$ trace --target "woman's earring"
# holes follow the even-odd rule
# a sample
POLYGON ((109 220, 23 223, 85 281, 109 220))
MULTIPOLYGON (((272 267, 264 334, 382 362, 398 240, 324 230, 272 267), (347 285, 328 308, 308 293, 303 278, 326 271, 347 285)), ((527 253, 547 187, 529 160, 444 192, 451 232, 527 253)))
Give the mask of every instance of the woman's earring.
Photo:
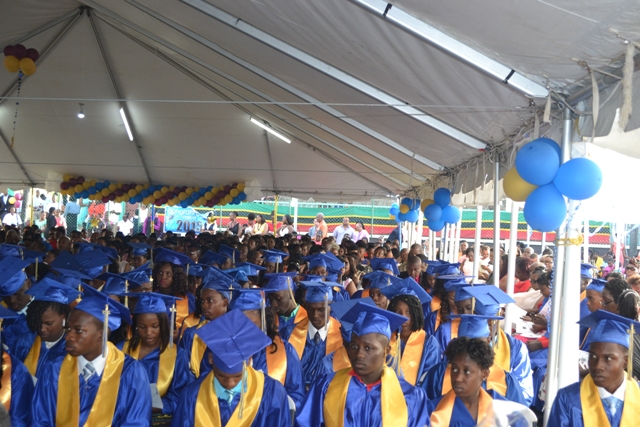
POLYGON ((66 327, 66 319, 63 319, 62 326, 63 328, 66 327))

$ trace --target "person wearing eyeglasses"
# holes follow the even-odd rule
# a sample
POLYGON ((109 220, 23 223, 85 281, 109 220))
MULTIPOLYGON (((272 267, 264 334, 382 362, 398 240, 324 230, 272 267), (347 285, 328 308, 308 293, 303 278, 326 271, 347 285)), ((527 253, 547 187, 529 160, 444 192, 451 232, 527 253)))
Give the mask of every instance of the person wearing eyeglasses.
POLYGON ((626 281, 622 279, 613 279, 605 283, 604 288, 602 291, 602 309, 609 312, 616 314, 618 313, 618 302, 620 297, 625 290, 630 289, 630 287, 626 281))

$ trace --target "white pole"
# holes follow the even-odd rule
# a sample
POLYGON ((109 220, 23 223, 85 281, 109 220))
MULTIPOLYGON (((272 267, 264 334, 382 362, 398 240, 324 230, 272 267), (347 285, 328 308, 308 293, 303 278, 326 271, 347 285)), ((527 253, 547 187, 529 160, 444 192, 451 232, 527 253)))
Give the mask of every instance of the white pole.
POLYGON ((546 248, 546 232, 544 232, 542 233, 541 250, 541 254, 543 253, 546 248))
POLYGON ((452 262, 458 262, 457 252, 459 247, 460 247, 460 238, 461 232, 462 216, 461 218, 456 225, 455 245, 456 249, 456 256, 454 256, 454 261, 452 262))
POLYGON ((451 224, 449 230, 449 242, 450 240, 449 249, 449 257, 448 259, 450 263, 456 262, 454 260, 457 249, 455 246, 455 240, 456 226, 455 224, 451 224))
POLYGON ((482 217, 482 206, 476 206, 476 222, 475 226, 474 247, 474 255, 473 272, 474 280, 478 279, 479 268, 480 262, 480 241, 481 237, 482 217))
POLYGON ((494 189, 494 203, 493 207, 494 217, 494 256, 493 261, 494 285, 499 288, 500 276, 500 234, 501 230, 500 223, 499 188, 498 186, 500 167, 499 155, 496 151, 496 156, 494 160, 494 177, 493 181, 494 189))
POLYGON ((527 232, 526 241, 526 246, 529 247, 531 242, 531 235, 532 231, 528 224, 527 223, 527 227, 526 234, 527 232))
POLYGON ((449 261, 449 224, 446 224, 444 229, 443 240, 443 249, 441 259, 443 261, 449 261))
POLYGON ((297 232, 298 218, 298 199, 296 198, 292 198, 291 201, 291 205, 293 208, 293 227, 297 232))
MULTIPOLYGON (((507 282, 507 287, 506 291, 509 296, 513 297, 514 293, 516 261, 516 253, 517 233, 519 208, 517 203, 512 201, 511 204, 510 230, 509 237, 508 263, 507 282)), ((508 304, 507 303, 503 328, 506 334, 511 334, 511 328, 513 320, 513 304, 508 304)))
MULTIPOLYGON (((578 319, 563 311, 564 307, 562 301, 566 291, 565 284, 569 278, 563 274, 565 262, 566 248, 565 244, 558 244, 555 248, 556 255, 553 274, 554 280, 552 291, 552 308, 546 389, 547 393, 545 402, 544 425, 547 425, 551 409, 559 388, 569 385, 559 381, 560 369, 565 364, 570 364, 567 375, 574 371, 577 377, 578 373, 575 367, 578 347, 575 343, 575 337, 579 336, 577 327, 575 323, 578 319), (571 317, 575 325, 569 325, 569 331, 562 330, 564 323, 560 317, 571 317), (564 341, 568 338, 568 345, 564 345, 564 341), (564 334, 573 333, 573 337, 564 334), (564 354, 565 350, 570 354, 564 354)), ((570 147, 572 132, 572 115, 570 110, 565 108, 563 112, 562 159, 562 164, 570 160, 570 147)), ((565 224, 564 222, 557 231, 556 235, 559 242, 567 236, 565 224)), ((578 275, 573 286, 577 288, 574 303, 578 308, 577 302, 580 283, 578 266, 576 264, 575 269, 578 275)), ((568 380, 565 375, 562 380, 568 380)))
POLYGON ((583 237, 584 235, 583 244, 583 263, 589 263, 590 259, 589 258, 589 236, 590 232, 589 227, 589 221, 586 217, 584 220, 584 230, 583 237))

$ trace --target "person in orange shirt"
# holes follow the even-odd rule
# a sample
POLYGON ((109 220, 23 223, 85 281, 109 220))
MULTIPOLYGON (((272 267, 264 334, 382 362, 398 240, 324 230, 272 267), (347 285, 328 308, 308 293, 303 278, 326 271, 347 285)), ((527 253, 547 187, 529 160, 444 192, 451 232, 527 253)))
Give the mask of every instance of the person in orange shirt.
POLYGON ((324 214, 322 213, 318 213, 316 217, 316 233, 315 238, 314 240, 318 243, 322 242, 322 241, 326 236, 327 238, 328 231, 328 227, 324 219, 324 214))

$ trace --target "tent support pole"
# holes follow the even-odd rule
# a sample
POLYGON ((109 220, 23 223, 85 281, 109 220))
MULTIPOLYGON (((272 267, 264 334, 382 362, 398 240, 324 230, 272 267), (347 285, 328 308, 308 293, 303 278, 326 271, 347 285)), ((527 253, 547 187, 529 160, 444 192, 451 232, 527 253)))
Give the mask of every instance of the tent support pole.
POLYGON ((496 152, 494 160, 494 178, 493 182, 494 188, 494 203, 493 207, 494 221, 494 236, 493 240, 494 250, 493 264, 494 280, 493 284, 497 287, 499 287, 500 277, 500 264, 501 260, 500 243, 501 224, 500 219, 499 188, 498 184, 500 169, 500 160, 499 153, 496 152))
POLYGON ((589 225, 589 221, 586 217, 584 220, 584 232, 583 237, 584 235, 583 246, 583 263, 589 263, 589 238, 590 232, 589 225))
POLYGON ((474 280, 478 280, 480 260, 480 242, 481 236, 482 216, 482 212, 483 208, 480 205, 476 207, 476 222, 475 226, 474 247, 474 255, 473 272, 474 280))
POLYGON ((462 219, 462 208, 461 211, 461 217, 459 221, 458 221, 456 225, 455 244, 455 254, 454 258, 452 262, 454 263, 458 262, 458 258, 457 253, 458 253, 458 249, 460 246, 461 229, 462 219))
MULTIPOLYGON (((511 200, 510 232, 509 237, 508 265, 506 293, 513 298, 514 293, 516 262, 516 253, 518 218, 519 211, 518 204, 511 200)), ((506 309, 503 329, 506 334, 511 334, 511 326, 513 319, 513 312, 512 310, 513 304, 507 304, 506 309)))

